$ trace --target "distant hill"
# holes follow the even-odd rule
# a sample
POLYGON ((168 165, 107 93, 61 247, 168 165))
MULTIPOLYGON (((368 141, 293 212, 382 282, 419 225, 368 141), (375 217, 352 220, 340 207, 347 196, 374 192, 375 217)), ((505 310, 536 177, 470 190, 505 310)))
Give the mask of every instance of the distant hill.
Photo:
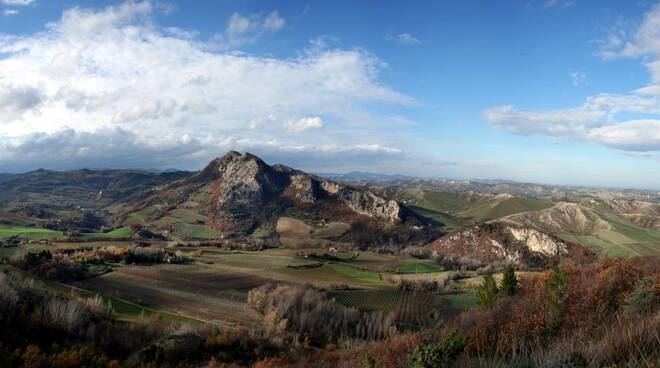
POLYGON ((331 180, 338 181, 359 183, 360 182, 368 183, 393 181, 398 180, 407 180, 414 179, 414 177, 395 174, 388 174, 354 171, 342 174, 330 173, 316 173, 315 175, 331 180))
POLYGON ((91 230, 104 225, 111 225, 111 213, 107 212, 108 207, 132 200, 166 183, 188 176, 189 172, 176 172, 158 173, 130 170, 109 170, 95 171, 91 170, 55 171, 41 169, 21 174, 0 174, 0 224, 49 226, 64 229, 71 227, 81 227, 77 230, 91 230), (77 225, 68 220, 76 220, 77 225), (85 219, 81 224, 81 218, 85 219))
POLYGON ((435 192, 471 192, 485 194, 508 194, 521 197, 541 199, 578 201, 587 197, 604 200, 634 200, 660 203, 660 191, 635 189, 598 188, 515 182, 503 180, 481 180, 477 179, 465 180, 434 178, 415 178, 407 177, 399 178, 395 175, 371 179, 369 175, 352 177, 348 173, 345 177, 337 176, 333 180, 370 187, 406 189, 422 189, 435 192))

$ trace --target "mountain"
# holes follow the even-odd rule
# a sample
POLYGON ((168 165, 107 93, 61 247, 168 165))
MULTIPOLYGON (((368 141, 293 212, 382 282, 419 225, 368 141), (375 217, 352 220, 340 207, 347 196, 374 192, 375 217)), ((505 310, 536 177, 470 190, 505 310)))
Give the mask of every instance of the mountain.
POLYGON ((203 170, 166 186, 138 202, 127 205, 119 213, 125 223, 142 225, 150 228, 154 231, 165 232, 183 237, 198 237, 195 228, 203 232, 229 237, 256 236, 267 238, 277 235, 277 222, 283 218, 294 218, 315 226, 322 226, 329 222, 347 224, 351 229, 334 240, 345 242, 350 241, 362 244, 374 244, 379 242, 410 243, 420 243, 430 240, 436 235, 437 223, 416 213, 400 203, 385 198, 367 190, 342 184, 281 165, 268 165, 257 156, 232 151, 210 162, 203 170))

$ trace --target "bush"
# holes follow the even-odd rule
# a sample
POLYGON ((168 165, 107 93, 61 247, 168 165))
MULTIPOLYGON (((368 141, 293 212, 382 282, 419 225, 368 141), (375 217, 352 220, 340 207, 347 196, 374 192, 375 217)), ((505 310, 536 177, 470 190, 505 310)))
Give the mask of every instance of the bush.
POLYGON ((414 349, 410 356, 411 366, 417 368, 434 368, 448 366, 453 362, 464 349, 466 344, 465 339, 459 336, 456 330, 453 330, 443 337, 439 343, 431 343, 418 346, 414 349))

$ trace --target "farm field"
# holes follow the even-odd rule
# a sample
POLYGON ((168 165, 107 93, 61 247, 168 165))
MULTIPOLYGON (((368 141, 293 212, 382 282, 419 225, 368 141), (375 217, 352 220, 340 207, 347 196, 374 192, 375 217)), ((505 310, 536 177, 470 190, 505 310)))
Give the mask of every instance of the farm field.
POLYGON ((475 305, 468 293, 445 295, 440 295, 432 293, 409 292, 390 289, 388 290, 353 290, 328 292, 330 296, 342 304, 368 312, 393 313, 397 323, 412 326, 422 326, 439 319, 446 319, 455 315, 460 311, 475 305))
POLYGON ((407 263, 402 265, 398 268, 397 273, 402 274, 430 273, 443 271, 442 267, 431 263, 407 263))
MULTIPOLYGON (((112 304, 118 317, 124 320, 132 320, 143 314, 147 316, 155 314, 167 319, 185 318, 232 328, 251 327, 260 322, 262 317, 246 306, 247 292, 251 289, 267 283, 308 284, 321 289, 349 286, 350 290, 329 291, 341 303, 368 311, 394 312, 399 323, 411 328, 452 313, 452 297, 444 297, 438 294, 403 292, 395 288, 390 276, 411 277, 425 277, 440 280, 450 274, 446 272, 416 273, 396 275, 391 272, 380 272, 347 263, 328 262, 310 268, 295 268, 299 266, 318 265, 319 262, 296 255, 296 251, 288 249, 273 249, 258 252, 232 251, 209 247, 176 248, 193 257, 192 262, 184 264, 132 265, 114 265, 112 272, 67 285, 50 282, 52 287, 90 295, 97 293, 108 299, 112 304)), ((365 251, 361 264, 376 263, 380 260, 392 261, 390 256, 365 251)), ((408 268, 420 267, 419 262, 411 263, 414 259, 404 256, 396 257, 400 265, 412 264, 408 268)), ((58 244, 57 247, 89 247, 89 243, 75 244, 58 244)), ((93 245, 102 246, 111 243, 99 241, 93 245)), ((54 246, 37 244, 34 249, 54 246)), ((131 242, 114 242, 127 245, 131 242)))
MULTIPOLYGON (((395 313, 399 324, 412 328, 416 328, 435 319, 450 315, 458 306, 469 307, 469 301, 462 304, 453 301, 457 296, 443 296, 436 293, 416 293, 399 291, 394 284, 398 278, 415 281, 429 280, 442 281, 451 274, 434 264, 405 255, 392 255, 366 251, 354 258, 356 252, 338 252, 335 256, 346 261, 326 261, 304 257, 305 252, 318 252, 318 249, 296 249, 276 248, 263 251, 239 251, 208 247, 172 247, 191 258, 189 263, 181 264, 133 265, 112 264, 113 271, 67 285, 47 281, 49 288, 62 292, 74 291, 82 295, 100 294, 112 303, 116 315, 123 320, 133 320, 141 316, 157 315, 168 320, 186 319, 233 328, 253 327, 264 318, 246 306, 247 294, 250 289, 269 283, 311 285, 321 290, 335 290, 330 292, 339 302, 362 310, 395 313)), ((0 249, 0 255, 9 256, 16 252, 64 249, 85 249, 108 246, 123 247, 135 245, 133 241, 113 240, 126 234, 127 228, 120 228, 108 233, 107 240, 93 235, 94 241, 72 243, 61 241, 22 244, 18 247, 0 249)), ((152 247, 169 247, 173 242, 153 242, 152 247)))
POLYGON ((152 266, 127 266, 117 268, 114 272, 87 280, 79 285, 83 288, 127 300, 133 303, 157 310, 161 310, 228 327, 251 326, 259 321, 259 316, 245 305, 248 290, 272 281, 255 275, 231 272, 222 272, 197 265, 156 265, 152 266))
POLYGON ((37 279, 35 276, 9 265, 4 264, 0 264, 0 272, 5 271, 15 272, 35 281, 44 288, 57 293, 68 294, 74 293, 86 297, 91 297, 96 295, 100 295, 112 305, 114 314, 119 320, 126 321, 133 321, 139 318, 147 317, 155 317, 167 321, 203 322, 188 317, 151 309, 122 299, 101 293, 80 288, 73 285, 69 285, 54 281, 37 279))

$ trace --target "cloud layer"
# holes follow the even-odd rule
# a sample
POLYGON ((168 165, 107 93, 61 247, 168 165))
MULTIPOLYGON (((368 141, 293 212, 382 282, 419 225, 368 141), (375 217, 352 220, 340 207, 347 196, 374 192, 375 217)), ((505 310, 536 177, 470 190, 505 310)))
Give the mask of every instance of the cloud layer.
POLYGON ((364 50, 313 47, 290 58, 261 57, 238 52, 239 45, 255 42, 262 34, 276 32, 286 27, 286 20, 275 10, 263 15, 231 15, 222 34, 209 40, 200 40, 194 30, 158 27, 156 19, 159 9, 152 2, 130 2, 100 10, 73 8, 64 12, 59 20, 46 25, 44 31, 27 36, 0 35, 0 167, 19 171, 41 166, 64 168, 84 166, 107 167, 195 167, 228 149, 250 149, 257 153, 279 155, 304 153, 311 157, 339 158, 352 155, 376 160, 404 153, 399 148, 386 145, 391 139, 384 135, 381 122, 392 120, 373 107, 384 104, 414 107, 416 100, 378 83, 378 73, 387 65, 364 50), (367 133, 355 138, 345 128, 357 124, 367 133), (300 135, 305 135, 304 145, 299 144, 300 135), (322 127, 325 134, 316 133, 322 127))

